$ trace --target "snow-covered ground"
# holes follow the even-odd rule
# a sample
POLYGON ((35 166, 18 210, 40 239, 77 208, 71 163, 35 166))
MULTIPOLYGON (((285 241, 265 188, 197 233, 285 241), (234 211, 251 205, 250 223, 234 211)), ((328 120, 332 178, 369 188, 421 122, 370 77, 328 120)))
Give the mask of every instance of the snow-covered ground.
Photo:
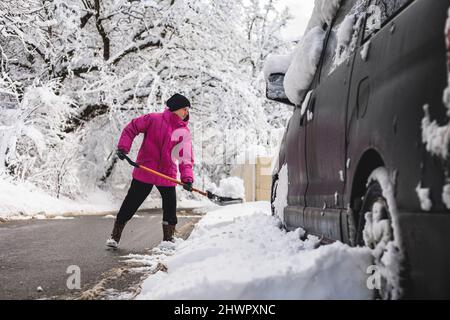
POLYGON ((190 237, 185 241, 177 238, 175 243, 163 242, 153 250, 151 255, 132 255, 125 257, 131 264, 139 263, 149 271, 161 270, 148 277, 142 284, 142 290, 136 299, 370 299, 373 293, 367 289, 368 267, 373 263, 370 250, 362 248, 352 248, 341 243, 319 246, 319 239, 310 235, 306 240, 300 240, 304 233, 301 228, 289 233, 281 229, 279 217, 272 217, 268 201, 227 206, 208 212, 195 227, 190 237))
POLYGON ((24 183, 20 184, 15 184, 6 180, 0 179, 0 218, 4 220, 30 219, 33 218, 42 219, 56 217, 70 216, 87 213, 93 214, 96 213, 116 210, 120 204, 108 194, 99 190, 96 192, 88 195, 85 199, 76 201, 62 197, 58 199, 47 194, 31 184, 24 183))
MULTIPOLYGON (((81 215, 100 215, 117 212, 121 205, 122 199, 112 196, 111 193, 98 189, 94 192, 85 194, 84 198, 80 198, 75 200, 63 197, 57 198, 51 196, 30 183, 23 183, 17 184, 7 180, 0 178, 0 221, 15 220, 42 219, 55 219, 70 218, 81 215)), ((183 197, 184 193, 180 192, 179 200, 176 205, 180 208, 187 208, 206 207, 214 205, 208 200, 194 200, 183 197)), ((142 209, 155 208, 161 208, 161 199, 149 197, 149 199, 143 204, 142 209)))
POLYGON ((223 197, 238 198, 243 199, 245 196, 245 191, 244 182, 241 178, 237 177, 229 177, 220 180, 218 188, 213 182, 208 186, 208 190, 214 194, 219 195, 223 197))

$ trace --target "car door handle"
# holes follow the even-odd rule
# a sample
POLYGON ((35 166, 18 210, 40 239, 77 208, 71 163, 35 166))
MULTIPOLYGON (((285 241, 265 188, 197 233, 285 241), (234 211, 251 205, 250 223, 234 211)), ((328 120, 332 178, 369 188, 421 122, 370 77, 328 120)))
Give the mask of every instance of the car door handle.
POLYGON ((369 77, 366 77, 360 81, 358 85, 357 92, 357 118, 360 119, 364 117, 367 111, 368 106, 369 102, 370 92, 370 84, 369 77))

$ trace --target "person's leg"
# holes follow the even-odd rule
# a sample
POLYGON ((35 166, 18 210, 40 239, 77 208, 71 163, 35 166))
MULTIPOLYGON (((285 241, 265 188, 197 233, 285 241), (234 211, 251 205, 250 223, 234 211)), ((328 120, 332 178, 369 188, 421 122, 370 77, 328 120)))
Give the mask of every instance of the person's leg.
MULTIPOLYGON (((134 179, 133 178, 131 185, 125 198, 118 213, 116 218, 111 236, 111 239, 118 243, 120 240, 122 232, 126 224, 133 216, 145 200, 151 191, 153 186, 152 184, 147 184, 134 179)), ((110 245, 114 247, 114 244, 110 245)))
POLYGON ((176 208, 176 187, 165 187, 157 186, 162 198, 163 216, 163 235, 164 233, 163 241, 172 241, 174 232, 175 232, 175 227, 177 223, 176 208))
POLYGON ((151 192, 153 185, 141 182, 137 180, 133 179, 131 185, 125 198, 118 213, 116 218, 119 223, 124 224, 128 222, 133 216, 151 192))

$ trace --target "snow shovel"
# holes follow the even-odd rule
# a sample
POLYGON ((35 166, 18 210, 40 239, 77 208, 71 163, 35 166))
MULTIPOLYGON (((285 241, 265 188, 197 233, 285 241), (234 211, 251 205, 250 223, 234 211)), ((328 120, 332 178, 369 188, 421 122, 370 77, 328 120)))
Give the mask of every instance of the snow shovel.
MULTIPOLYGON (((242 203, 244 199, 238 198, 222 197, 215 194, 209 191, 204 191, 194 188, 193 187, 191 192, 196 192, 206 197, 215 203, 222 206, 231 204, 242 203)), ((179 185, 184 186, 185 184, 180 181, 158 172, 154 170, 150 169, 131 160, 128 156, 124 155, 127 162, 132 166, 148 172, 179 185)))

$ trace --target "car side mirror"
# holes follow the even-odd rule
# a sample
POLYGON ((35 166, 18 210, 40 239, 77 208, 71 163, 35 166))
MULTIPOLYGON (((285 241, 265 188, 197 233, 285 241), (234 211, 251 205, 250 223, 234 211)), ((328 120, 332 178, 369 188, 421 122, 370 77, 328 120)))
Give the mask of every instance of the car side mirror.
POLYGON ((285 74, 279 73, 273 73, 275 74, 270 74, 267 80, 266 85, 266 95, 267 99, 285 104, 293 106, 295 105, 290 101, 286 95, 284 87, 284 82, 285 74))

